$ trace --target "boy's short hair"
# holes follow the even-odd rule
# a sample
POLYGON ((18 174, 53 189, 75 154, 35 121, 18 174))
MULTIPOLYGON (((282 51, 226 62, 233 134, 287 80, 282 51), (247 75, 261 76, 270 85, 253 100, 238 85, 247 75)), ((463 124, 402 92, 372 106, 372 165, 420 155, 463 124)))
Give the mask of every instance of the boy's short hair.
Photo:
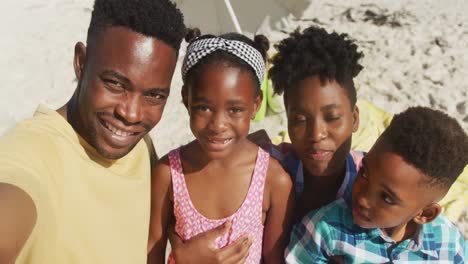
POLYGON ((178 52, 181 42, 186 32, 182 14, 175 4, 168 0, 95 0, 94 7, 91 17, 91 21, 88 30, 87 43, 88 47, 93 36, 108 27, 117 26, 122 26, 144 35, 158 39, 172 47, 178 52))
POLYGON ((352 107, 354 107, 356 100, 356 91, 353 79, 362 70, 363 66, 358 63, 359 59, 363 57, 363 53, 357 51, 357 45, 345 34, 329 33, 321 28, 311 26, 303 31, 302 33, 297 30, 288 37, 275 46, 279 52, 273 57, 272 62, 273 66, 269 71, 269 75, 273 83, 275 93, 280 94, 285 93, 285 103, 289 90, 292 90, 297 83, 306 78, 318 75, 322 82, 329 81, 335 81, 346 90, 352 107))
POLYGON ((390 125, 384 132, 381 137, 390 147, 391 151, 399 155, 407 162, 415 167, 423 173, 431 178, 431 183, 448 189, 461 173, 468 162, 468 138, 462 127, 458 123, 455 119, 440 111, 431 109, 426 107, 412 107, 399 114, 395 115, 390 125))

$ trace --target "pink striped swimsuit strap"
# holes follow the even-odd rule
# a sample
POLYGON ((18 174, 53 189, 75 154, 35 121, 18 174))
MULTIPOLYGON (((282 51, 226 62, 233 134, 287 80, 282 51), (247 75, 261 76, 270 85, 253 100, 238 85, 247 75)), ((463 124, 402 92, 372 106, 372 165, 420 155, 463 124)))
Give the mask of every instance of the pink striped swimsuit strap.
POLYGON ((179 204, 189 199, 189 195, 188 190, 185 183, 185 180, 180 157, 180 148, 170 151, 169 155, 170 168, 172 180, 173 190, 174 207, 177 208, 179 204))
MULTIPOLYGON (((269 163, 269 153, 265 151, 259 147, 256 162, 251 181, 251 184, 246 198, 243 204, 248 204, 253 207, 257 209, 252 211, 257 213, 255 214, 260 217, 260 222, 261 220, 263 201, 265 181, 269 163), (249 201, 249 203, 245 202, 249 201)), ((251 210, 248 211, 252 212, 251 210)))

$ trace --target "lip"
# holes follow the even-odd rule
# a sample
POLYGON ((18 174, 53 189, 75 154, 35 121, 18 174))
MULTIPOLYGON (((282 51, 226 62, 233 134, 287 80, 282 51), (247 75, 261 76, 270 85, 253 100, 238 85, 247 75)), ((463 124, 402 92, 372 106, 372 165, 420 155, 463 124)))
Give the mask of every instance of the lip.
POLYGON ((205 141, 207 146, 209 150, 214 151, 222 151, 226 149, 233 141, 233 138, 231 137, 205 137, 205 141))
POLYGON ((308 149, 306 152, 307 157, 310 159, 320 161, 326 160, 330 158, 332 156, 333 152, 334 151, 329 150, 319 149, 308 149))
POLYGON ((117 148, 121 148, 126 147, 132 144, 139 136, 142 132, 134 129, 122 128, 114 124, 103 119, 99 118, 100 123, 103 131, 104 131, 104 137, 106 142, 111 146, 117 148))

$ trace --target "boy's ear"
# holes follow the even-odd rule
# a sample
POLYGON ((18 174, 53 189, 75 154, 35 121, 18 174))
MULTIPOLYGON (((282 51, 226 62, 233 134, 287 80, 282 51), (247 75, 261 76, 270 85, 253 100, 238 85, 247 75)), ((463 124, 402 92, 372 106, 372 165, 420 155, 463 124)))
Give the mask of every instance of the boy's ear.
POLYGON ((354 108, 352 115, 353 119, 353 132, 356 132, 358 130, 359 126, 359 109, 357 105, 355 105, 354 108))
POLYGON ((423 224, 428 223, 432 221, 441 213, 442 209, 442 208, 439 204, 435 203, 432 203, 423 208, 421 212, 413 218, 414 222, 418 224, 423 224))
POLYGON ((77 80, 81 80, 84 70, 84 68, 86 60, 86 54, 87 50, 85 45, 81 42, 77 42, 75 46, 73 63, 75 74, 75 76, 77 80))
POLYGON ((251 117, 252 121, 255 117, 255 116, 259 110, 262 104, 263 96, 262 94, 259 95, 254 98, 254 108, 251 117))
POLYGON ((181 92, 183 104, 184 104, 187 110, 189 110, 188 107, 188 87, 184 84, 182 87, 181 92))

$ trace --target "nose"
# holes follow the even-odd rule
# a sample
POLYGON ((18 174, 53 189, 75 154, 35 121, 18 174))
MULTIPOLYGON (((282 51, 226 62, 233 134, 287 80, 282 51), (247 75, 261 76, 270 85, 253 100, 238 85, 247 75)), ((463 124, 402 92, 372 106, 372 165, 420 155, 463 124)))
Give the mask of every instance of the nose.
POLYGON ((358 196, 356 200, 359 206, 365 209, 370 209, 371 207, 369 201, 366 196, 365 193, 360 192, 359 194, 358 192, 358 196))
POLYGON ((135 95, 136 96, 133 96, 129 94, 127 94, 127 96, 117 105, 116 110, 117 115, 121 121, 125 123, 127 125, 133 125, 137 124, 141 122, 143 117, 142 116, 143 111, 142 110, 142 106, 140 102, 139 101, 139 97, 135 95))
POLYGON ((316 119, 311 122, 310 123, 308 129, 308 139, 314 142, 319 142, 324 139, 327 138, 328 134, 327 127, 324 121, 319 119, 316 119))
POLYGON ((212 116, 211 120, 210 121, 210 128, 213 132, 217 133, 221 133, 225 131, 227 127, 227 121, 225 116, 223 112, 221 111, 219 112, 215 112, 212 116))

